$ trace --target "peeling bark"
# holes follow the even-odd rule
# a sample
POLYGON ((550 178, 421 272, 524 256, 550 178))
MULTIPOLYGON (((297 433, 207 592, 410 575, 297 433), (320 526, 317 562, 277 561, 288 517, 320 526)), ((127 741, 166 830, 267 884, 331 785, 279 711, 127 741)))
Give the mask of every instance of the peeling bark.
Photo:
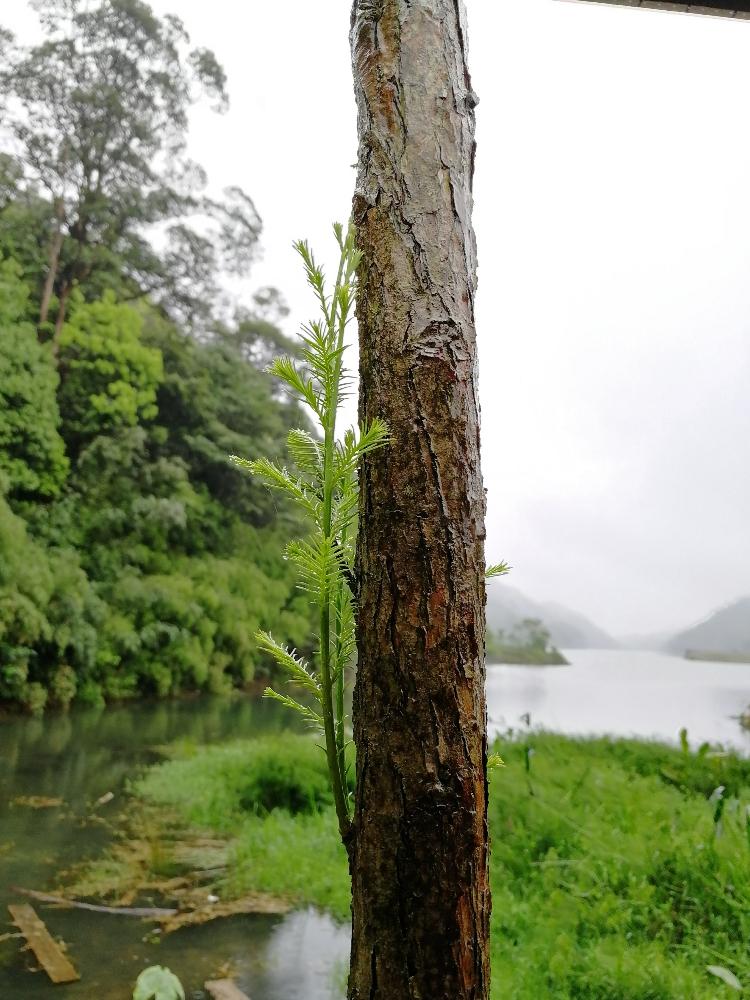
POLYGON ((488 937, 489 915, 484 648, 484 496, 480 468, 474 308, 476 253, 471 220, 475 98, 466 63, 466 27, 463 0, 354 0, 351 39, 360 149, 354 213, 362 259, 358 308, 360 339, 360 419, 384 418, 389 426, 392 444, 366 458, 362 472, 357 578, 359 594, 358 671, 354 697, 354 734, 357 747, 356 816, 349 846, 353 889, 353 929, 349 1000, 487 1000, 489 993, 488 937))

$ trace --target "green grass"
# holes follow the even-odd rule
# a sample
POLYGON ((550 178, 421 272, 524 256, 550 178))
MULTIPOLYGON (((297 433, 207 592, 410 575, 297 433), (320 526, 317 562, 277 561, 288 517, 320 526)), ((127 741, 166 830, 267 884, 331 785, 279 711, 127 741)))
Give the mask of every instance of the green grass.
POLYGON ((333 802, 323 755, 306 736, 285 734, 280 736, 206 747, 176 746, 173 750, 173 759, 150 769, 134 788, 137 794, 149 801, 176 808, 190 824, 230 834, 250 815, 266 816, 271 812, 283 811, 292 815, 318 812, 333 802))
POLYGON ((724 965, 750 983, 747 943, 750 938, 750 855, 744 805, 750 802, 750 763, 733 756, 695 755, 661 746, 634 742, 578 741, 545 735, 535 739, 529 775, 525 771, 523 746, 507 743, 500 748, 509 768, 493 776, 490 802, 494 907, 492 926, 495 996, 510 1000, 535 997, 623 1000, 700 1000, 730 995, 734 992, 706 972, 706 965, 724 965), (706 797, 721 783, 743 803, 725 805, 719 837, 714 822, 716 807, 706 797))
MULTIPOLYGON (((501 741, 497 747, 508 766, 492 773, 490 804, 493 904, 492 928, 493 1000, 713 1000, 738 994, 706 970, 707 965, 725 966, 750 988, 750 829, 745 808, 750 804, 750 761, 704 748, 698 753, 635 741, 579 740, 536 734, 524 743, 501 741), (709 797, 718 786, 725 787, 723 808, 709 797)), ((327 789, 324 755, 302 736, 210 747, 169 761, 149 771, 136 789, 145 799, 174 807, 191 826, 220 831, 233 839, 229 891, 265 890, 325 908, 342 920, 347 916, 349 896, 346 857, 338 842, 335 818, 327 789), (273 808, 275 794, 286 808, 273 808)))

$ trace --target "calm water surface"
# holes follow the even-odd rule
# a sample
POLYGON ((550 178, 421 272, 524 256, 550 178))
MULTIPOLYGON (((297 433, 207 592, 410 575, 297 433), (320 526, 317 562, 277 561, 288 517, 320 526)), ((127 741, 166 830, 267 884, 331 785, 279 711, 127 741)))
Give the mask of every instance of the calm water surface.
MULTIPOLYGON (((0 936, 8 902, 19 900, 9 891, 12 884, 47 890, 54 886, 57 873, 88 857, 99 855, 111 836, 110 828, 99 820, 127 805, 125 782, 159 757, 158 747, 178 739, 198 745, 281 730, 294 725, 294 718, 273 702, 236 698, 145 704, 34 719, 0 718, 0 936), (62 798, 61 807, 35 810, 16 801, 20 795, 62 798), (110 790, 116 796, 110 804, 96 807, 96 800, 110 790)), ((226 963, 252 1000, 339 1000, 348 953, 348 929, 309 909, 283 917, 246 916, 181 931, 157 945, 143 940, 148 927, 138 920, 36 906, 53 934, 64 939, 82 978, 81 983, 54 988, 43 974, 31 974, 15 940, 0 943, 0 999, 5 1000, 130 1000, 129 986, 143 967, 163 963, 181 974, 191 1000, 201 999, 200 985, 226 963)), ((526 726, 521 717, 529 713, 531 725, 572 734, 603 733, 675 740, 684 725, 694 746, 707 739, 750 752, 750 735, 742 732, 735 717, 750 701, 750 665, 699 663, 653 653, 614 651, 568 651, 571 666, 556 668, 491 666, 488 671, 489 724, 495 732, 526 726)))
POLYGON ((750 665, 691 661, 654 652, 613 650, 565 650, 569 667, 537 667, 489 666, 487 690, 490 727, 495 733, 524 725, 520 717, 528 713, 534 726, 568 734, 605 734, 643 737, 676 743, 681 727, 686 727, 693 747, 707 740, 750 753, 750 733, 740 728, 736 716, 750 704, 750 665))

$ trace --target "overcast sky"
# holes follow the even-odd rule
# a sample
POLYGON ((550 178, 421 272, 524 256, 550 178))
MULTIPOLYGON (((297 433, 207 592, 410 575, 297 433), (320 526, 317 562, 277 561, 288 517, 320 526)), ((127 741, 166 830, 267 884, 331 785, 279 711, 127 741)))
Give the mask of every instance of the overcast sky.
MULTIPOLYGON (((479 250, 478 315, 485 477, 489 491, 488 558, 513 563, 512 583, 536 599, 554 599, 579 610, 616 634, 666 629, 689 623, 750 588, 750 22, 549 0, 468 0, 471 71, 479 97, 475 221, 479 250)), ((232 108, 223 118, 201 111, 193 115, 192 148, 217 186, 239 183, 253 196, 264 220, 264 255, 251 284, 280 286, 292 307, 289 330, 306 317, 310 304, 290 242, 304 235, 327 256, 331 221, 348 217, 356 154, 355 118, 348 49, 349 0, 262 2, 258 0, 151 0, 156 11, 179 13, 197 44, 212 47, 228 72, 232 108)), ((25 0, 3 0, 1 22, 27 36, 36 23, 25 0)))

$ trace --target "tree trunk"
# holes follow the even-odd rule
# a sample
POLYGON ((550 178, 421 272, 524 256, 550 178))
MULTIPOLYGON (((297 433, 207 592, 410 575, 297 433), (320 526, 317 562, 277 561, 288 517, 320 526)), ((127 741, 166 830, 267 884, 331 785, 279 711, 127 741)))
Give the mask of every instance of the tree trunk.
POLYGON ((40 315, 39 322, 40 326, 46 324, 58 270, 60 254, 64 238, 62 228, 64 217, 64 202, 58 198, 55 208, 56 227, 50 240, 48 255, 48 268, 43 290, 40 306, 40 315))
POLYGON ((354 697, 354 732, 357 749, 356 816, 349 848, 353 889, 353 931, 349 998, 358 1000, 487 1000, 489 993, 488 934, 489 914, 484 647, 484 495, 480 470, 474 310, 476 253, 471 220, 475 97, 467 70, 465 12, 462 0, 354 0, 351 37, 360 145, 354 215, 362 257, 358 311, 360 338, 360 418, 383 417, 390 427, 391 445, 367 457, 362 470, 358 563, 359 610, 358 671, 354 697))
POLYGON ((59 296, 58 309, 56 318, 52 344, 52 353, 54 358, 57 358, 59 351, 59 344, 63 326, 66 317, 67 305, 71 290, 70 283, 64 282, 60 290, 59 296))

